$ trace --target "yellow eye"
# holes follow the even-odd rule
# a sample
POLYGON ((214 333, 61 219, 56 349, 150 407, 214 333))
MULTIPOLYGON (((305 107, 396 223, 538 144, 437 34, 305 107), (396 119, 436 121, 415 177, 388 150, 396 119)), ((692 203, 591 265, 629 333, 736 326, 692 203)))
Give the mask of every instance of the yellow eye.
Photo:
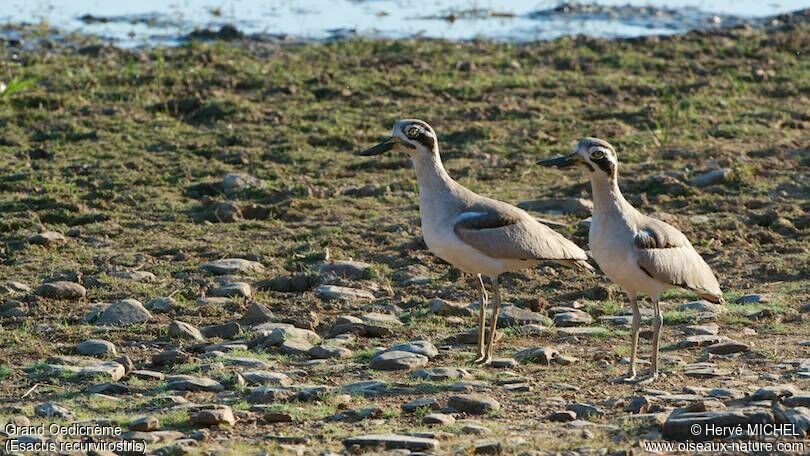
POLYGON ((597 160, 599 160, 605 157, 605 155, 604 151, 600 150, 597 150, 591 153, 591 158, 597 160))
POLYGON ((415 138, 419 136, 421 132, 421 128, 417 126, 410 126, 406 131, 406 135, 410 138, 415 138))

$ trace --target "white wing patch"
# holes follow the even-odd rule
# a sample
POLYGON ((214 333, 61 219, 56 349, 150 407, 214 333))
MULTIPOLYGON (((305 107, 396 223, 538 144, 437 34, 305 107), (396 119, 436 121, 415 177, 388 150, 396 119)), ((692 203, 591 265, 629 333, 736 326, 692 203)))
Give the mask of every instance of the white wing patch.
POLYGON ((454 225, 457 223, 465 220, 474 218, 486 215, 487 213, 482 212, 466 211, 468 212, 463 212, 461 213, 454 219, 453 224, 454 225))

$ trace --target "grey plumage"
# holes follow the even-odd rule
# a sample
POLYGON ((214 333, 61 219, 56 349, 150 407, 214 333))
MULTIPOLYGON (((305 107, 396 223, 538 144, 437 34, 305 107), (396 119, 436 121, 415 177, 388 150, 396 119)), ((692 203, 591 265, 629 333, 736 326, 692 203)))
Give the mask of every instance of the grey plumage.
POLYGON ((718 303, 723 303, 722 292, 718 282, 711 269, 681 232, 671 225, 640 213, 623 196, 617 183, 619 162, 614 148, 608 142, 595 138, 586 138, 579 141, 575 151, 571 155, 540 161, 545 166, 572 166, 576 164, 584 165, 590 177, 594 203, 594 209, 589 231, 589 243, 593 258, 608 277, 627 292, 633 312, 631 358, 628 380, 636 377, 635 365, 641 316, 637 302, 638 293, 650 296, 654 307, 653 330, 653 350, 651 380, 658 375, 658 351, 663 320, 660 310, 659 301, 661 293, 668 288, 681 287, 692 291, 705 299, 718 303))
POLYGON ((424 241, 432 253, 463 271, 477 276, 481 292, 479 324, 478 357, 475 362, 488 363, 492 356, 500 303, 499 278, 502 273, 528 268, 543 260, 557 261, 583 269, 591 269, 584 251, 555 231, 537 221, 523 210, 505 203, 478 195, 453 180, 443 167, 439 153, 437 136, 430 126, 423 121, 408 119, 397 122, 393 127, 391 138, 361 153, 361 155, 373 155, 397 148, 408 153, 414 165, 419 186, 419 203, 424 241), (495 298, 486 346, 484 340, 486 324, 485 315, 488 299, 481 275, 490 277, 495 298))
POLYGON ((710 267, 696 251, 686 237, 674 227, 662 221, 647 217, 646 222, 640 225, 634 241, 634 245, 637 252, 637 261, 640 268, 651 277, 666 284, 689 289, 705 299, 717 303, 724 302, 719 284, 710 267))

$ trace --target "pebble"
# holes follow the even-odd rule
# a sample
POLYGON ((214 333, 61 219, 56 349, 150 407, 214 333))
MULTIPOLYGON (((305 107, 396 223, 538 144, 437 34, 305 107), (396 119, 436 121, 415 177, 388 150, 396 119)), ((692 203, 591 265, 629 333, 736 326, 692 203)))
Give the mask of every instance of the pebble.
POLYGON ((728 370, 720 368, 711 363, 698 362, 700 363, 687 364, 684 368, 684 374, 689 377, 698 378, 709 378, 729 376, 732 373, 728 370))
POLYGON ((52 231, 46 231, 44 232, 35 234, 27 238, 27 242, 30 244, 51 247, 60 245, 64 245, 68 240, 60 233, 52 231))
POLYGON ((625 412, 636 414, 643 414, 648 412, 653 402, 653 398, 646 396, 633 396, 627 404, 624 409, 625 412))
POLYGON ((587 325, 593 322, 591 315, 586 312, 576 309, 567 309, 566 311, 557 313, 554 316, 554 322, 557 327, 566 327, 583 325, 587 325))
POLYGON ((553 422, 568 422, 576 420, 577 416, 575 412, 570 410, 565 410, 563 411, 558 411, 554 412, 547 416, 546 420, 553 422))
POLYGON ((394 345, 390 347, 387 351, 401 351, 413 353, 425 356, 429 359, 432 359, 438 355, 438 349, 433 344, 428 341, 420 340, 416 340, 394 345))
POLYGON ((543 364, 548 365, 560 355, 559 351, 553 348, 547 347, 536 347, 520 350, 513 355, 514 359, 521 363, 537 362, 543 364))
POLYGON ((265 328, 269 328, 269 326, 262 326, 262 330, 255 330, 256 337, 251 341, 251 346, 260 346, 264 347, 271 346, 281 346, 284 342, 293 340, 313 344, 321 342, 320 336, 316 333, 310 330, 295 327, 290 325, 274 328, 268 332, 265 328))
POLYGON ((388 389, 388 385, 385 381, 371 380, 361 381, 352 383, 345 385, 341 388, 345 393, 352 394, 367 395, 372 396, 380 394, 384 392, 388 389))
POLYGON ((419 369, 411 373, 410 378, 433 381, 457 380, 472 377, 472 375, 465 369, 444 367, 434 367, 436 368, 419 369))
POLYGON ((1 303, 0 304, 0 317, 23 317, 28 315, 29 310, 28 306, 24 303, 13 299, 8 299, 1 303))
POLYGON ((234 425, 237 421, 231 408, 223 405, 220 405, 215 408, 205 409, 201 410, 190 416, 190 421, 195 424, 208 426, 225 424, 230 425, 234 425))
POLYGON ((198 267, 202 272, 208 272, 217 275, 227 275, 259 273, 264 271, 264 267, 261 263, 254 261, 238 258, 226 258, 205 263, 198 267))
POLYGON ((181 350, 175 349, 169 349, 160 352, 153 355, 151 360, 153 365, 158 366, 168 366, 185 362, 189 359, 189 355, 181 350))
POLYGON ((702 347, 723 343, 731 342, 731 339, 725 336, 715 335, 695 335, 693 336, 689 336, 677 342, 674 347, 679 348, 702 347))
POLYGON ((160 425, 159 421, 156 417, 152 416, 144 416, 132 421, 129 425, 129 429, 134 431, 149 432, 159 429, 160 425))
POLYGON ((79 343, 76 347, 76 352, 81 355, 92 356, 109 355, 114 356, 117 354, 115 346, 113 343, 105 340, 97 339, 89 339, 79 343))
POLYGON ((12 281, 7 281, 0 283, 0 293, 7 294, 26 294, 32 291, 30 287, 26 284, 20 282, 12 281))
POLYGON ((501 454, 502 450, 501 442, 494 440, 482 440, 474 442, 474 454, 492 455, 496 455, 501 454))
POLYGON ((279 348, 282 352, 291 355, 301 357, 309 357, 309 352, 314 346, 308 342, 303 340, 293 339, 283 341, 279 348))
POLYGON ((166 387, 169 390, 198 392, 202 391, 209 392, 219 392, 224 390, 224 387, 217 381, 209 378, 188 376, 182 375, 184 376, 177 376, 169 377, 166 387))
POLYGON ((274 404, 278 402, 283 402, 291 399, 297 396, 296 392, 286 388, 263 386, 258 386, 260 387, 253 388, 245 398, 248 403, 255 404, 274 404))
POLYGON ((590 404, 576 403, 572 403, 567 406, 566 409, 575 412, 577 419, 584 419, 597 418, 603 416, 604 412, 596 406, 590 404))
POLYGON ((93 359, 86 359, 74 357, 55 357, 48 360, 48 363, 44 365, 43 370, 51 375, 68 378, 79 381, 90 378, 96 379, 103 378, 115 382, 127 375, 124 366, 114 361, 101 361, 93 359))
POLYGON ((429 301, 428 305, 432 313, 443 316, 448 316, 467 317, 472 316, 475 314, 474 310, 467 306, 462 304, 453 302, 438 298, 436 298, 429 301))
POLYGON ((718 304, 714 304, 704 300, 698 300, 677 305, 676 308, 677 311, 686 312, 700 312, 718 314, 722 313, 725 310, 723 306, 718 304))
POLYGON ((475 415, 480 415, 500 410, 501 404, 493 398, 482 394, 465 394, 451 396, 448 400, 448 406, 460 412, 475 415))
POLYGON ((489 428, 478 423, 472 422, 464 422, 460 431, 464 434, 470 434, 477 435, 488 434, 492 432, 489 428))
POLYGON ((733 301, 737 304, 741 304, 746 305, 744 304, 767 303, 771 301, 767 295, 757 294, 747 294, 738 298, 733 301))
POLYGON ((344 302, 361 301, 370 301, 374 299, 374 295, 370 292, 366 290, 332 285, 322 285, 315 288, 315 293, 325 301, 340 301, 344 302))
POLYGON ((706 435, 709 426, 721 433, 725 429, 730 430, 739 426, 746 430, 748 425, 756 414, 749 415, 740 411, 732 409, 720 411, 701 411, 693 412, 682 409, 676 409, 667 418, 662 427, 662 434, 665 439, 683 441, 687 440, 694 441, 711 440, 715 435, 706 435))
POLYGON ((382 417, 383 413, 382 409, 378 407, 369 407, 353 410, 347 410, 336 414, 326 418, 325 421, 358 422, 367 419, 373 419, 382 417))
POLYGON ((157 297, 150 300, 145 304, 145 308, 151 312, 162 313, 166 313, 172 311, 176 306, 176 302, 173 298, 169 297, 157 297))
POLYGON ((452 415, 441 413, 429 413, 424 416, 421 423, 428 425, 449 425, 455 423, 455 419, 452 415))
POLYGON ((784 397, 797 396, 798 391, 794 385, 788 384, 777 385, 762 387, 757 390, 749 397, 749 401, 769 401, 778 400, 784 397))
POLYGON ((401 407, 404 412, 411 413, 421 408, 424 408, 432 410, 436 410, 440 408, 438 401, 432 397, 424 397, 415 399, 403 404, 401 407))
POLYGON ((690 325, 685 327, 685 334, 690 335, 717 335, 719 331, 719 326, 715 323, 707 323, 709 324, 695 325, 690 325))
POLYGON ((224 324, 205 326, 199 329, 203 336, 207 338, 213 338, 230 339, 240 334, 242 329, 239 323, 232 321, 233 322, 222 323, 224 324))
POLYGON ((518 326, 530 324, 538 324, 544 326, 551 326, 552 320, 548 317, 539 313, 512 305, 504 305, 501 309, 498 319, 498 327, 518 326))
POLYGON ((229 193, 239 189, 258 187, 262 186, 262 181, 256 177, 243 173, 229 173, 224 175, 221 181, 221 187, 224 192, 229 193))
POLYGON ((394 350, 396 351, 387 351, 379 354, 373 357, 370 362, 369 367, 375 370, 408 370, 425 366, 428 362, 428 358, 422 355, 410 352, 394 350))
POLYGON ((517 360, 513 358, 493 358, 490 363, 490 367, 495 368, 513 368, 519 365, 517 360))
POLYGON ((213 289, 208 292, 208 296, 214 297, 235 298, 250 298, 253 294, 250 284, 243 282, 233 282, 231 283, 227 283, 213 289))
POLYGON ((187 323, 177 320, 173 320, 168 327, 168 333, 171 338, 174 338, 197 342, 203 342, 205 339, 199 330, 195 327, 187 323))
POLYGON ((128 374, 132 377, 140 379, 149 381, 156 380, 161 381, 165 379, 165 375, 160 372, 148 370, 134 370, 128 374))
MULTIPOLYGON (((248 308, 238 323, 245 326, 253 326, 271 322, 274 318, 273 313, 264 305, 255 301, 250 303, 248 308)), ((206 298, 209 299, 229 299, 227 298, 206 298)))
POLYGON ((709 353, 721 355, 726 355, 736 353, 746 352, 750 351, 750 347, 746 344, 734 341, 728 341, 730 342, 717 343, 706 347, 706 351, 709 353))
POLYGON ((36 416, 46 418, 57 418, 65 420, 74 420, 76 417, 73 412, 63 407, 53 403, 48 402, 36 405, 34 408, 34 412, 36 416))
POLYGON ((323 263, 319 266, 319 272, 322 274, 353 280, 366 280, 372 278, 372 266, 367 263, 356 261, 335 261, 337 260, 323 263))
POLYGON ((383 313, 373 312, 364 314, 361 318, 361 320, 366 323, 376 324, 388 326, 402 326, 403 324, 396 315, 383 313))
POLYGON ((355 447, 359 448, 384 449, 388 450, 403 449, 413 451, 433 451, 439 449, 439 441, 435 439, 395 434, 372 434, 346 438, 342 441, 347 451, 352 451, 355 447))
MULTIPOLYGON (((478 338, 479 328, 474 328, 469 330, 455 335, 450 338, 449 341, 455 343, 469 345, 474 345, 478 343, 478 338)), ((495 340, 496 342, 502 339, 503 335, 503 332, 495 332, 495 340)), ((485 329, 485 337, 488 337, 489 331, 485 329)))
POLYGON ((712 170, 696 176, 690 179, 690 184, 697 187, 704 187, 724 183, 732 176, 733 172, 731 169, 727 168, 718 169, 712 170))
POLYGON ((347 358, 353 357, 353 352, 347 348, 338 346, 320 345, 315 345, 308 352, 309 356, 318 359, 347 358))
POLYGON ((107 275, 115 278, 137 282, 142 282, 149 283, 154 282, 158 279, 153 273, 146 271, 142 271, 138 270, 136 271, 116 271, 108 272, 107 275))
POLYGON ((36 294, 42 297, 67 300, 78 300, 84 298, 87 293, 86 288, 77 283, 65 281, 58 281, 54 282, 45 282, 36 289, 36 294))
POLYGON ((100 314, 95 322, 98 326, 126 326, 146 322, 152 319, 151 315, 140 302, 134 299, 123 299, 107 306, 100 314))

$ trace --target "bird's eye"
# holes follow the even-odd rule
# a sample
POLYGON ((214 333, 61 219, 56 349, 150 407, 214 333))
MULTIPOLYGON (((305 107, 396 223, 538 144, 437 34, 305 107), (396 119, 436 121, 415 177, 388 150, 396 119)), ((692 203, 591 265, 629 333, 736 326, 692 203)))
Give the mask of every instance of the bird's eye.
POLYGON ((417 138, 421 133, 421 128, 417 126, 410 126, 410 127, 406 129, 406 135, 410 138, 417 138))
POLYGON ((605 157, 605 155, 604 151, 598 149, 598 150, 593 151, 590 156, 591 156, 592 159, 599 160, 605 157))

